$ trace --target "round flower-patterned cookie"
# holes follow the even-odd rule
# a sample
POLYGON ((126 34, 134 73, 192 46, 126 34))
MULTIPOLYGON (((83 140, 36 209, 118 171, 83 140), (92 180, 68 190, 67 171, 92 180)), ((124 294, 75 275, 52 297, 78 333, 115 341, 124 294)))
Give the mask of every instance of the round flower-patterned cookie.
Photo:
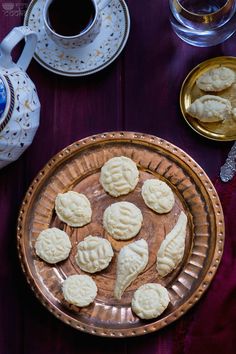
POLYGON ((174 195, 170 187, 164 182, 157 179, 148 179, 143 184, 141 193, 145 203, 149 208, 160 214, 167 213, 173 208, 175 201, 174 195))
POLYGON ((56 213, 60 220, 73 227, 81 227, 87 224, 91 221, 92 211, 91 206, 89 201, 85 195, 74 191, 69 191, 65 193, 59 193, 55 200, 55 209, 56 213))
POLYGON ((143 220, 142 214, 139 208, 132 203, 123 201, 125 202, 119 202, 111 204, 105 211, 103 217, 103 225, 105 229, 114 239, 121 240, 127 240, 132 238, 138 234, 141 228, 143 220))
POLYGON ((106 268, 109 264, 114 254, 113 250, 109 241, 101 237, 93 236, 89 235, 82 241, 77 245, 77 253, 75 257, 76 262, 81 269, 86 272, 93 273, 100 271, 106 268))
POLYGON ((100 181, 105 191, 109 193, 112 197, 117 197, 121 195, 125 195, 134 190, 138 182, 139 172, 136 165, 134 161, 129 158, 122 156, 112 158, 106 162, 103 166, 101 170, 100 181))
POLYGON ((168 292, 162 285, 154 283, 148 283, 139 287, 135 292, 133 296, 131 305, 132 309, 136 314, 139 317, 143 319, 150 319, 158 317, 167 307, 170 301, 169 297, 168 292))
POLYGON ((36 253, 39 257, 48 263, 53 264, 57 263, 66 259, 69 255, 71 248, 71 243, 67 233, 59 229, 54 227, 55 228, 44 229, 39 235, 35 243, 35 247, 36 253))
POLYGON ((66 301, 77 306, 82 307, 88 306, 89 304, 93 302, 97 294, 97 287, 95 282, 90 276, 86 275, 71 275, 63 282, 62 287, 63 295, 66 301))

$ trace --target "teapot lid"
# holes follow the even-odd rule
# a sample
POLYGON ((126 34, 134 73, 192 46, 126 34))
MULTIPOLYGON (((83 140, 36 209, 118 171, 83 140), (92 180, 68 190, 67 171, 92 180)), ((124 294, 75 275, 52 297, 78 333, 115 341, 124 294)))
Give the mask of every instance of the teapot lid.
POLYGON ((7 75, 1 75, 0 73, 0 132, 4 129, 10 118, 13 110, 14 102, 14 90, 10 80, 7 75))

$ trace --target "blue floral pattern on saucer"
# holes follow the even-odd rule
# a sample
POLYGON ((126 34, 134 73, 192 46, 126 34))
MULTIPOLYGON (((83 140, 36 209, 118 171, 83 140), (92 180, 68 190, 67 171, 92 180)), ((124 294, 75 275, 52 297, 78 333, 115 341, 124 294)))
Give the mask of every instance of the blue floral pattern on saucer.
POLYGON ((0 79, 0 119, 1 119, 3 114, 5 110, 7 99, 7 94, 5 86, 1 78, 0 79))

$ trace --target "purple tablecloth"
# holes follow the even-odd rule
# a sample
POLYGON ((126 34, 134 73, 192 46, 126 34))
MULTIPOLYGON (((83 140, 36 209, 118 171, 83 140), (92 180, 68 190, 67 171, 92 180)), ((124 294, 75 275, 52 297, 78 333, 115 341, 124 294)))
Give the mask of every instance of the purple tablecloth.
MULTIPOLYGON (((42 106, 40 126, 32 145, 18 161, 0 171, 0 354, 52 354, 72 354, 77 353, 104 354, 113 352, 123 354, 183 354, 235 353, 236 313, 236 219, 235 215, 236 197, 236 178, 224 185, 219 178, 219 169, 225 160, 232 143, 213 142, 193 132, 186 124, 181 115, 179 105, 179 93, 182 82, 189 70, 202 61, 215 56, 226 55, 236 55, 236 35, 222 45, 210 48, 195 48, 184 43, 172 32, 168 20, 168 0, 151 0, 147 1, 127 0, 131 18, 131 30, 129 40, 123 53, 112 65, 101 72, 89 77, 79 78, 69 78, 61 77, 47 71, 34 61, 31 64, 28 73, 36 85, 42 106), (220 196, 225 216, 226 233, 225 248, 222 261, 215 277, 209 289, 195 306, 177 321, 157 332, 145 336, 118 340, 101 338, 82 333, 66 325, 57 319, 42 306, 28 286, 20 268, 16 247, 16 225, 18 213, 24 194, 35 175, 54 154, 69 144, 79 139, 93 134, 113 130, 128 130, 149 133, 166 139, 183 149, 199 163, 210 177, 220 196)), ((2 38, 15 26, 21 25, 23 21, 23 11, 14 14, 3 12, 3 0, 0 3, 0 37, 2 38)), ((21 3, 23 10, 27 5, 27 1, 18 1, 14 6, 21 3)))

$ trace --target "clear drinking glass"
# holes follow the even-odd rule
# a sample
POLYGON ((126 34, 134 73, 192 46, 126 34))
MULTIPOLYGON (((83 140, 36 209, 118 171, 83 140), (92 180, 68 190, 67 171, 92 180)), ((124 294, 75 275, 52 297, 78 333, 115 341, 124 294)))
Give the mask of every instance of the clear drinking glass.
POLYGON ((206 47, 216 45, 223 42, 233 34, 236 30, 236 0, 169 0, 170 10, 171 10, 170 21, 173 29, 180 38, 189 44, 201 47, 206 47))

